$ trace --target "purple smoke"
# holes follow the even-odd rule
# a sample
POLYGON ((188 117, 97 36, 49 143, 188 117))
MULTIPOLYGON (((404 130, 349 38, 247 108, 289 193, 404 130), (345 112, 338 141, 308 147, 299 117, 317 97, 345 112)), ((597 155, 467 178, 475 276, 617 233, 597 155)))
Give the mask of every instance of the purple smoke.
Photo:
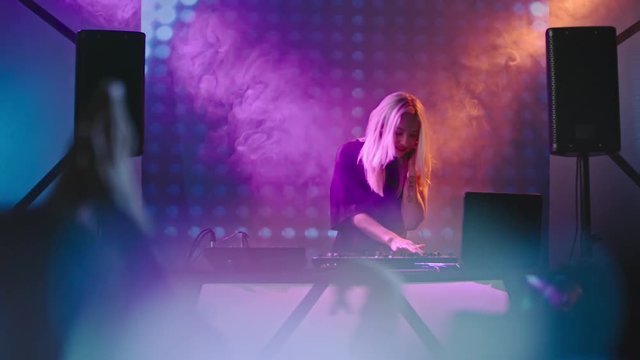
POLYGON ((233 149, 232 161, 236 170, 251 177, 253 184, 276 183, 303 184, 324 179, 330 175, 330 169, 337 144, 335 139, 331 139, 322 100, 307 91, 315 86, 308 74, 314 71, 314 64, 281 52, 275 41, 260 42, 250 40, 250 28, 231 12, 225 11, 206 12, 201 10, 194 21, 179 31, 173 45, 170 62, 177 82, 176 87, 185 89, 193 99, 195 107, 205 115, 205 120, 213 125, 207 143, 203 144, 201 155, 205 158, 217 153, 222 146, 233 149))

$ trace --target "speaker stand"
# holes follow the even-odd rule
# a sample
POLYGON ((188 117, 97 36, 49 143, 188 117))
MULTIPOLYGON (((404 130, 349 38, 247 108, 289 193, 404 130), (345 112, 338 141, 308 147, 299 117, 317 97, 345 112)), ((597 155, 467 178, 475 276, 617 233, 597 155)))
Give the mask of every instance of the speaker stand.
POLYGON ((64 155, 62 159, 58 161, 48 173, 17 203, 16 203, 12 209, 14 211, 26 210, 51 183, 67 168, 71 160, 74 149, 71 149, 64 155))
POLYGON ((577 156, 577 164, 579 171, 579 195, 580 210, 579 214, 580 234, 580 244, 581 258, 584 260, 590 260, 592 256, 592 249, 591 220, 590 188, 589 165, 589 155, 586 153, 582 153, 577 156))
MULTIPOLYGON (((591 214, 590 191, 589 158, 588 153, 582 153, 577 156, 577 164, 579 171, 579 194, 580 210, 579 214, 580 228, 580 247, 582 260, 588 261, 592 259, 593 253, 593 236, 591 232, 591 214)), ((618 153, 607 154, 618 167, 640 188, 640 176, 636 170, 618 153)))
POLYGON ((617 166, 640 188, 640 175, 622 156, 618 153, 607 154, 617 166))

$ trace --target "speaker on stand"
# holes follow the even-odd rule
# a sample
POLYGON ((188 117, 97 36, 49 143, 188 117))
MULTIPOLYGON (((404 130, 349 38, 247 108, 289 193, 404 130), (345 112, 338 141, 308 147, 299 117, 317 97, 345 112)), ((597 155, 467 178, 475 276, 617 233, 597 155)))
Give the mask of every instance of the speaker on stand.
POLYGON ((578 180, 580 209, 579 216, 581 258, 588 261, 592 256, 593 237, 591 233, 589 168, 589 160, 590 156, 607 155, 640 187, 640 178, 637 173, 618 153, 621 147, 617 49, 618 41, 615 28, 608 26, 578 27, 550 28, 546 30, 546 44, 550 131, 550 151, 552 155, 576 157, 579 174, 578 180))

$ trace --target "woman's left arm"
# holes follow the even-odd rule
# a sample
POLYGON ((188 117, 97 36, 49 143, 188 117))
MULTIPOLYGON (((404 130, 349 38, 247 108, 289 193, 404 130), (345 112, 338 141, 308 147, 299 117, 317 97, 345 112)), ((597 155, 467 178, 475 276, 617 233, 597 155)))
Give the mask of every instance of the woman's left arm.
POLYGON ((426 207, 426 200, 418 185, 418 178, 415 172, 415 156, 412 156, 408 163, 408 168, 406 174, 406 179, 404 184, 401 207, 402 215, 405 227, 408 230, 412 230, 418 227, 423 220, 424 220, 426 207))

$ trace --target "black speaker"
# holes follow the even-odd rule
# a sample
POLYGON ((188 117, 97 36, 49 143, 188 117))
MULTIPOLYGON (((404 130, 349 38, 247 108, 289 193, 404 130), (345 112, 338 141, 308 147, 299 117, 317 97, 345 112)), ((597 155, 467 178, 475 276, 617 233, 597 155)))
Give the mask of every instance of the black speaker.
POLYGON ((612 27, 568 27, 566 28, 549 28, 546 32, 547 70, 550 119, 550 140, 551 154, 568 156, 585 155, 598 155, 618 152, 620 148, 620 124, 616 29, 612 27))
POLYGON ((140 32, 93 30, 83 30, 77 33, 76 46, 76 77, 75 100, 75 142, 82 141, 81 137, 87 135, 83 131, 83 122, 91 120, 86 117, 82 116, 102 85, 109 81, 119 81, 125 85, 127 107, 136 137, 134 143, 132 156, 138 156, 143 154, 144 140, 144 98, 145 34, 140 32))

